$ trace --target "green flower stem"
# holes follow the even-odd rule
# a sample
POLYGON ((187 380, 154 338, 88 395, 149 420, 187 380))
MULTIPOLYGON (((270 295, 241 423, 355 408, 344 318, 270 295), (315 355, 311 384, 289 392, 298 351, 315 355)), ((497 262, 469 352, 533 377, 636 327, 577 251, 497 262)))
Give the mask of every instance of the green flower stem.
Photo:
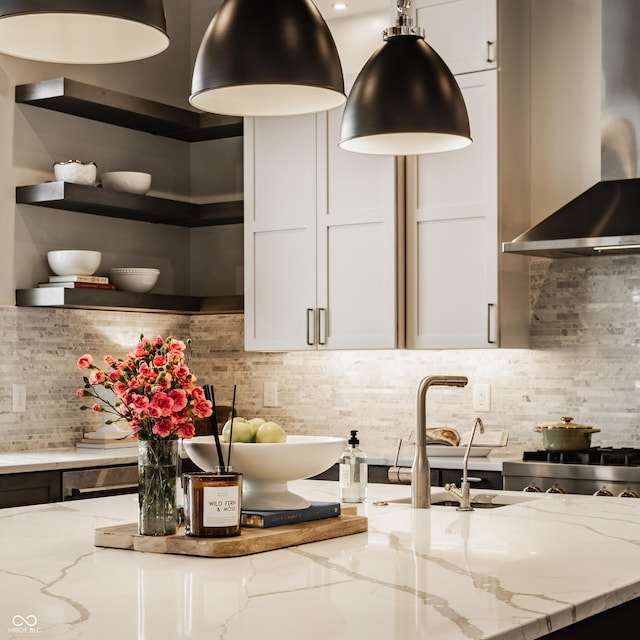
POLYGON ((176 532, 178 524, 176 498, 176 488, 178 453, 178 439, 161 439, 159 440, 140 440, 139 445, 139 533, 143 535, 171 535, 176 532))

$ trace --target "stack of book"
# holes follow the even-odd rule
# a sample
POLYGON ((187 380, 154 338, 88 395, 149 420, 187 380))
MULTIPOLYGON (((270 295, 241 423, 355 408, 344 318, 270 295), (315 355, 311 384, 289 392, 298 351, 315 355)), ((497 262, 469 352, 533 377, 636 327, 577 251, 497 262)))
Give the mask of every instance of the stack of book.
POLYGON ((310 501, 310 506, 304 509, 286 510, 273 510, 269 511, 255 510, 242 510, 241 515, 241 525, 247 527, 268 528, 336 517, 341 516, 341 504, 337 502, 314 501, 310 501))
POLYGON ((40 283, 38 287, 52 287, 75 288, 103 289, 110 290, 116 290, 115 285, 109 282, 109 278, 105 276, 85 275, 51 275, 47 283, 40 283))

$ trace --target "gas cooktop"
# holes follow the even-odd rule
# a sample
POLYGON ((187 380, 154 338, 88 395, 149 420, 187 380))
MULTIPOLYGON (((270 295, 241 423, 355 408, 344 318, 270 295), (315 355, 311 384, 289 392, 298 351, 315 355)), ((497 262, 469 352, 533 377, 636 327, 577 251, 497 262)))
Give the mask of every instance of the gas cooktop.
POLYGON ((522 461, 504 462, 503 467, 503 487, 508 490, 543 491, 554 493, 571 493, 604 496, 640 497, 640 449, 628 448, 600 447, 582 451, 566 452, 557 452, 544 450, 524 451, 522 461))
POLYGON ((527 451, 523 453, 523 461, 573 464, 594 465, 635 466, 640 466, 640 449, 628 448, 599 447, 581 451, 549 451, 545 450, 527 451))

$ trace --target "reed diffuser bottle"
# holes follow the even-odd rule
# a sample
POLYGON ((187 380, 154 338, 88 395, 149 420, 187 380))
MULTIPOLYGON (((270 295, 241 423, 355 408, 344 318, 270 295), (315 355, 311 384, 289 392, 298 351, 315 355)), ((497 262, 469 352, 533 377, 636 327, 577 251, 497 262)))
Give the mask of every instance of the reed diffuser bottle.
POLYGON ((339 473, 339 481, 341 502, 350 503, 360 503, 365 501, 366 497, 368 478, 368 472, 367 457, 365 453, 359 449, 359 441, 357 437, 357 430, 352 430, 347 449, 343 453, 340 458, 339 473))

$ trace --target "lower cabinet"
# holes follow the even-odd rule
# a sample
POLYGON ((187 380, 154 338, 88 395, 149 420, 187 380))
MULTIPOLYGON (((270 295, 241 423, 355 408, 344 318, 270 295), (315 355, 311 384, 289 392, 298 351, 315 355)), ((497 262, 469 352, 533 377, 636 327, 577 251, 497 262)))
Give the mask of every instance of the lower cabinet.
POLYGON ((0 474, 0 508, 40 504, 61 501, 61 471, 40 471, 35 472, 8 474, 0 474))
MULTIPOLYGON (((472 489, 479 489, 502 490, 503 486, 503 482, 502 473, 498 471, 489 471, 485 470, 481 471, 473 470, 469 470, 468 475, 469 481, 472 489)), ((437 479, 435 484, 442 487, 446 484, 455 483, 459 488, 462 476, 462 471, 458 469, 432 469, 432 484, 434 483, 433 474, 437 473, 437 479)))
POLYGON ((0 508, 32 505, 115 495, 137 492, 138 484, 137 463, 120 465, 43 471, 27 471, 18 473, 0 474, 0 508))
MULTIPOLYGON (((468 475, 471 481, 471 489, 480 489, 503 490, 503 480, 501 471, 482 470, 484 471, 469 470, 468 475)), ((462 469, 444 469, 430 466, 430 481, 432 486, 443 486, 448 483, 455 483, 460 486, 462 473, 462 469)), ((369 483, 391 484, 388 477, 389 466, 384 465, 370 465, 368 467, 368 479, 369 483)), ((337 481, 339 477, 339 465, 337 464, 312 479, 337 481)))

